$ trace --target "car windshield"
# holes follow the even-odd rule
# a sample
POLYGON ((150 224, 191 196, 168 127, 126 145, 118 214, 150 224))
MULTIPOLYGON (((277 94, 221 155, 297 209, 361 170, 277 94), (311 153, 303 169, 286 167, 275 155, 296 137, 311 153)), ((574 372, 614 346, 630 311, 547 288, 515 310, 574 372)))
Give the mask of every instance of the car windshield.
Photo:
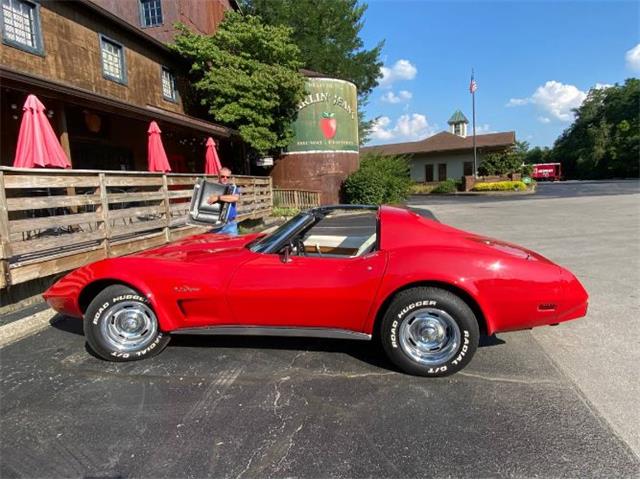
POLYGON ((262 238, 255 242, 250 243, 247 247, 253 252, 260 253, 276 253, 279 249, 283 247, 287 240, 293 233, 298 231, 309 225, 315 221, 315 217, 311 213, 305 212, 297 215, 282 225, 270 234, 262 238))

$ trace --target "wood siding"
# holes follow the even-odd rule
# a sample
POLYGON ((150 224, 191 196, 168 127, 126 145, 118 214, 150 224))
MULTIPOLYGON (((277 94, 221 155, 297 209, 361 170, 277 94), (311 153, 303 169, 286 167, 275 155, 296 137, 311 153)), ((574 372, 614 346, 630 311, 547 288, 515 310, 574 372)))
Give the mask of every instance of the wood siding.
MULTIPOLYGON (((40 12, 44 55, 34 54, 0 43, 0 56, 4 65, 12 69, 112 97, 140 107, 152 105, 178 113, 184 113, 181 97, 175 102, 164 100, 162 92, 161 69, 163 65, 175 71, 182 68, 174 55, 159 48, 101 17, 87 7, 75 2, 64 2, 42 1, 40 12), (103 77, 100 41, 100 33, 124 46, 127 84, 123 85, 103 77)), ((182 83, 178 80, 178 91, 182 83)))
POLYGON ((146 33, 163 42, 171 42, 175 33, 174 24, 179 21, 195 32, 207 35, 214 33, 224 16, 224 11, 232 9, 229 0, 162 0, 163 24, 155 27, 141 27, 139 0, 91 0, 96 4, 111 12, 136 27, 142 29, 146 33))

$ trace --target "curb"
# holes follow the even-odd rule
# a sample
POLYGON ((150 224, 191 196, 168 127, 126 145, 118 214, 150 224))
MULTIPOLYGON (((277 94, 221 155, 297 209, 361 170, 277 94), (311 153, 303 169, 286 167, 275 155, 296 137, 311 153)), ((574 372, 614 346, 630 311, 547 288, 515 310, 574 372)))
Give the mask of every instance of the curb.
POLYGON ((38 301, 32 301, 26 305, 21 305, 22 301, 12 305, 16 307, 5 312, 0 312, 0 328, 4 326, 12 323, 32 316, 40 312, 49 308, 49 305, 44 301, 42 299, 41 295, 37 295, 31 298, 38 298, 38 301))
POLYGON ((56 317, 57 313, 52 308, 48 308, 42 311, 23 319, 15 321, 0 327, 0 349, 19 341, 29 336, 37 333, 47 328, 57 321, 56 317))
POLYGON ((530 190, 522 191, 498 191, 476 192, 465 192, 443 193, 420 193, 410 194, 410 197, 446 197, 448 196, 453 197, 476 196, 510 196, 531 195, 536 193, 535 189, 530 190))

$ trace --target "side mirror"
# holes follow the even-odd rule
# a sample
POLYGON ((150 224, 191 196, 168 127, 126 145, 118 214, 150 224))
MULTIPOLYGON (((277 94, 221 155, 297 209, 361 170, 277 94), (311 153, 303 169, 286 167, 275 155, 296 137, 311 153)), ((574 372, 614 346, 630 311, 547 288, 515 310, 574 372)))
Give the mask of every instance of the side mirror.
POLYGON ((281 260, 282 263, 289 263, 292 261, 291 258, 292 248, 291 244, 287 244, 282 251, 281 260))

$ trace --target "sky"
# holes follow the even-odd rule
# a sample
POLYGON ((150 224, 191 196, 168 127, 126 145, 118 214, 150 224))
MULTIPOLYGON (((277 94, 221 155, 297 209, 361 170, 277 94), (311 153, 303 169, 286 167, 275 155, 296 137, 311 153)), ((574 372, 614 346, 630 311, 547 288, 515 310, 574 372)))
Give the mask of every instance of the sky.
POLYGON ((381 39, 385 41, 381 57, 383 61, 380 84, 372 93, 365 109, 368 118, 377 118, 369 144, 381 144, 420 140, 448 128, 447 121, 458 108, 472 121, 472 102, 469 87, 472 67, 477 85, 476 98, 476 134, 515 130, 517 140, 526 140, 532 146, 550 146, 574 118, 571 109, 579 106, 590 89, 623 82, 627 78, 640 76, 640 2, 608 0, 594 1, 542 1, 369 0, 361 35, 367 48, 373 48, 381 39))

